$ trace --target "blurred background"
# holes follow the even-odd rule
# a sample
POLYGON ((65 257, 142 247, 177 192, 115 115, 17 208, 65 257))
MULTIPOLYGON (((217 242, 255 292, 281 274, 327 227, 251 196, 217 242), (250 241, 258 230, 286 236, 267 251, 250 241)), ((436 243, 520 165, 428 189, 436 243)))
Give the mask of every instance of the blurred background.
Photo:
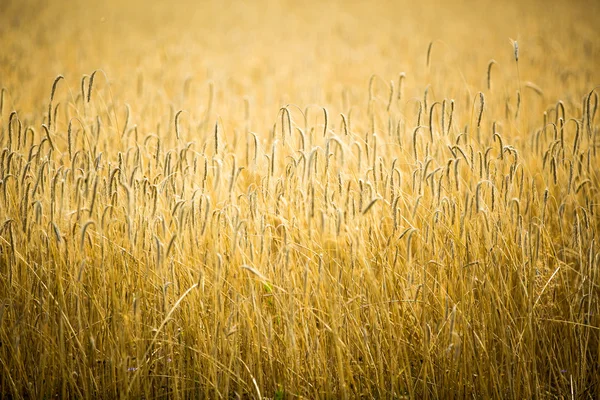
MULTIPOLYGON (((195 112, 206 105, 210 82, 215 86, 214 115, 226 118, 241 112, 243 98, 249 99, 254 109, 253 121, 268 122, 253 129, 265 128, 272 123, 279 107, 286 104, 327 106, 333 112, 347 112, 350 106, 366 103, 369 78, 376 73, 375 94, 385 100, 388 90, 385 85, 405 71, 407 98, 421 96, 428 84, 433 95, 443 85, 446 95, 469 99, 485 88, 488 62, 495 58, 493 78, 505 97, 514 97, 518 84, 511 39, 518 40, 520 51, 520 80, 544 88, 547 104, 553 104, 567 92, 582 95, 600 82, 600 41, 589 39, 599 37, 600 1, 430 1, 307 1, 141 1, 135 0, 81 1, 29 1, 3 0, 0 4, 0 85, 7 89, 6 105, 25 116, 45 109, 52 81, 59 74, 64 75, 71 92, 77 94, 81 77, 100 68, 110 83, 111 95, 131 105, 133 114, 141 114, 141 107, 162 108, 166 105, 195 112), (427 66, 427 50, 431 42, 430 62, 427 66), (584 58, 588 63, 570 62, 584 58)), ((95 85, 106 85, 102 77, 95 85)), ((580 98, 562 100, 579 103, 580 98)))

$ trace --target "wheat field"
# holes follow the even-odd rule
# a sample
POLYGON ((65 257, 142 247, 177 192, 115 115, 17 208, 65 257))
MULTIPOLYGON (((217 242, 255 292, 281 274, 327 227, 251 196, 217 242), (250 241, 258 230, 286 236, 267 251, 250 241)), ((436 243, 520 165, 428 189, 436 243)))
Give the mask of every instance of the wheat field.
POLYGON ((225 399, 408 398, 600 399, 600 68, 600 3, 593 1, 434 1, 412 2, 172 1, 110 0, 97 4, 86 1, 2 0, 0 8, 0 398, 221 398, 225 399))

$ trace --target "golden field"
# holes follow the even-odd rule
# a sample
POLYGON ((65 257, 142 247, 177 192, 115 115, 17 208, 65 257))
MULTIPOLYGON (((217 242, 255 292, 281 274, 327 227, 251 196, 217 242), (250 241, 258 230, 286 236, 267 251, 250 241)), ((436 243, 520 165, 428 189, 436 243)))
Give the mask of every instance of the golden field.
POLYGON ((2 1, 0 8, 0 398, 290 398, 554 398, 600 399, 600 39, 598 1, 423 2, 159 1, 2 1))

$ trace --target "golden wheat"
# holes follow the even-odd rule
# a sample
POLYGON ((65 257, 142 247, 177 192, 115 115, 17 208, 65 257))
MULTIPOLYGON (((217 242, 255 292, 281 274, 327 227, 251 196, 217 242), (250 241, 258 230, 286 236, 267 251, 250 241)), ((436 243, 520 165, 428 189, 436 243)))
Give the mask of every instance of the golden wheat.
POLYGON ((22 3, 9 0, 0 7, 0 98, 0 397, 11 398, 591 398, 600 398, 600 332, 599 99, 598 4, 557 2, 481 2, 425 3, 235 2, 227 9, 217 2, 176 1, 176 5, 110 0, 103 5, 22 3))

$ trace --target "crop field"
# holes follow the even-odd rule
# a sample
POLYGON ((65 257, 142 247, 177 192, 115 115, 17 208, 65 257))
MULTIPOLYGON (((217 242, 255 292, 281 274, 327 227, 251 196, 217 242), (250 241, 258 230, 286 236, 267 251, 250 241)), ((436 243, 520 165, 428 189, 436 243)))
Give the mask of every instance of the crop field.
POLYGON ((598 1, 274 1, 84 1, 0 0, 0 398, 265 399, 367 398, 598 399, 600 395, 600 5, 598 1))

